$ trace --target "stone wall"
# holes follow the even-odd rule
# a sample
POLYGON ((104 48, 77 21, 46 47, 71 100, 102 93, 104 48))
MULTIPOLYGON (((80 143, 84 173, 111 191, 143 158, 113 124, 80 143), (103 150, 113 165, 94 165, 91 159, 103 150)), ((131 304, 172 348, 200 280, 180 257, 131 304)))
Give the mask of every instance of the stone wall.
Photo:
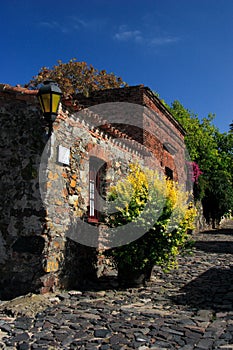
POLYGON ((183 173, 178 173, 177 166, 180 167, 184 149, 183 139, 184 133, 182 129, 164 108, 159 100, 152 96, 150 91, 142 86, 119 89, 113 89, 96 92, 88 99, 78 94, 79 106, 76 111, 69 109, 68 101, 64 101, 58 117, 54 123, 52 136, 48 139, 48 128, 41 114, 36 97, 36 92, 17 87, 13 88, 5 85, 0 85, 1 151, 2 159, 0 203, 2 214, 0 220, 0 298, 8 298, 31 291, 48 292, 57 287, 84 288, 90 281, 95 282, 103 269, 104 259, 98 259, 97 250, 104 247, 105 228, 100 216, 96 224, 88 222, 89 192, 89 178, 90 160, 95 157, 101 160, 105 167, 104 177, 100 179, 102 186, 99 211, 104 211, 104 182, 109 187, 126 174, 129 163, 134 162, 164 171, 167 166, 173 171, 175 179, 182 179, 183 173), (59 160, 61 146, 70 153, 68 163, 59 160), (97 107, 104 102, 116 102, 114 109, 106 103, 104 110, 97 107), (122 113, 122 106, 127 109, 130 104, 129 114, 122 113), (110 112, 112 119, 108 120, 105 114, 110 112), (79 107, 93 106, 87 110, 79 107), (118 102, 125 102, 129 105, 123 105, 118 102), (154 111, 149 112, 145 105, 154 111))
MULTIPOLYGON (((58 283, 64 287, 72 286, 80 288, 95 280, 98 272, 92 267, 98 264, 96 248, 103 248, 98 234, 92 241, 91 228, 88 224, 89 182, 89 166, 91 157, 97 157, 107 164, 105 182, 109 186, 125 175, 131 162, 143 163, 139 152, 125 147, 123 140, 117 142, 107 134, 103 135, 88 122, 92 115, 79 115, 71 114, 64 109, 60 114, 54 125, 50 155, 45 162, 44 172, 45 184, 44 201, 47 211, 46 219, 50 240, 47 252, 46 266, 45 271, 51 275, 58 277, 58 283), (59 145, 70 149, 70 164, 66 165, 57 162, 59 145)), ((102 229, 101 218, 95 227, 98 231, 102 229)), ((42 292, 49 291, 50 286, 45 285, 42 292)), ((105 209, 101 207, 100 211, 105 209)))
POLYGON ((1 177, 0 204, 1 208, 0 227, 0 298, 7 296, 11 297, 31 290, 37 287, 36 284, 42 273, 42 254, 45 243, 43 236, 43 232, 45 221, 45 210, 40 196, 38 180, 40 157, 45 144, 46 127, 43 123, 36 99, 33 93, 25 94, 23 91, 11 89, 3 85, 0 88, 0 108, 1 130, 0 142, 1 152, 1 177))

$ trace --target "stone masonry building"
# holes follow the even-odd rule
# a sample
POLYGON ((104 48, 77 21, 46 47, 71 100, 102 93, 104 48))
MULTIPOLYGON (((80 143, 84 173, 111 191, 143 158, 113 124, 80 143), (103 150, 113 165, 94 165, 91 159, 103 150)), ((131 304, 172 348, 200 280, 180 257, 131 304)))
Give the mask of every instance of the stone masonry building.
POLYGON ((157 170, 186 186, 184 130, 162 103, 148 88, 141 85, 115 89, 110 89, 93 92, 88 98, 80 94, 76 96, 78 102, 75 107, 69 100, 63 100, 56 120, 53 125, 52 136, 48 136, 48 126, 41 113, 36 95, 37 91, 0 84, 1 152, 1 179, 0 204, 1 208, 0 227, 0 298, 11 298, 21 294, 34 291, 42 293, 52 291, 57 287, 82 288, 101 274, 104 262, 96 256, 99 249, 103 249, 106 227, 101 216, 105 210, 107 188, 125 175, 131 161, 157 170))

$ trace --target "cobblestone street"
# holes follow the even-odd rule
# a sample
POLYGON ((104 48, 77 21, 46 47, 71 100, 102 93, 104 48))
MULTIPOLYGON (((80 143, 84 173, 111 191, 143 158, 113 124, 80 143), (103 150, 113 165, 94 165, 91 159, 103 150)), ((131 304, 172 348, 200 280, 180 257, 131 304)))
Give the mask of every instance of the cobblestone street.
POLYGON ((134 349, 178 349, 182 350, 203 349, 233 349, 233 228, 226 228, 218 231, 211 231, 195 235, 196 243, 192 254, 179 258, 179 268, 166 274, 156 267, 154 271, 152 280, 148 286, 140 289, 117 290, 113 288, 99 291, 76 291, 64 292, 47 295, 48 305, 45 309, 35 313, 32 309, 18 310, 10 307, 9 303, 3 302, 1 306, 0 323, 0 349, 14 350, 41 349, 90 349, 113 350, 134 349))

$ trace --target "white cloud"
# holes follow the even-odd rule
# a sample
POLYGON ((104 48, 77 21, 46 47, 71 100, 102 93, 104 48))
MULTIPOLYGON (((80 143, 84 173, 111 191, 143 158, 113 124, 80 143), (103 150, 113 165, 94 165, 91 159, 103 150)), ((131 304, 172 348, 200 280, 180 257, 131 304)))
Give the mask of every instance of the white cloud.
POLYGON ((155 46, 153 47, 159 46, 172 44, 178 42, 180 39, 178 37, 166 36, 152 36, 144 35, 141 30, 136 29, 134 30, 130 30, 126 25, 122 25, 118 28, 120 29, 115 33, 114 38, 115 39, 122 42, 130 41, 149 46, 155 46))
POLYGON ((69 18, 70 26, 74 29, 86 28, 91 26, 91 22, 86 20, 84 20, 76 16, 70 16, 69 18))
POLYGON ((43 27, 47 27, 48 28, 53 29, 58 27, 58 22, 53 21, 49 22, 47 21, 43 21, 45 22, 41 22, 40 21, 39 26, 43 27))
POLYGON ((119 30, 116 34, 115 32, 114 38, 120 41, 127 41, 131 40, 132 41, 139 42, 142 40, 143 40, 141 31, 137 30, 128 30, 127 26, 123 25, 119 27, 119 30))
POLYGON ((45 22, 41 22, 37 25, 39 25, 39 27, 47 28, 47 29, 59 31, 63 33, 65 33, 69 32, 69 28, 55 21, 43 21, 45 22))
POLYGON ((47 21, 41 22, 38 24, 41 28, 42 27, 52 30, 60 31, 63 33, 69 33, 75 30, 79 30, 83 29, 90 28, 93 26, 93 22, 84 20, 75 16, 69 16, 61 23, 60 23, 56 21, 47 21))
POLYGON ((150 45, 155 46, 166 45, 175 43, 179 41, 180 39, 177 37, 158 37, 150 39, 149 38, 148 42, 150 45))

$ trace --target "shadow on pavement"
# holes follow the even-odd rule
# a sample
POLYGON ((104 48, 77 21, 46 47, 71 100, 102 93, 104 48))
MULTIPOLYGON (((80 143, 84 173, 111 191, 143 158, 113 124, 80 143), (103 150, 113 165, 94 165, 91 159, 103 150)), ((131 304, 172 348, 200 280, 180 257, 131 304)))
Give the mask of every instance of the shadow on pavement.
POLYGON ((216 312, 223 311, 233 311, 233 267, 226 268, 214 267, 202 274, 180 289, 180 294, 172 298, 174 302, 182 305, 186 305, 194 307, 200 309, 210 309, 216 312))
POLYGON ((195 247, 198 251, 199 250, 209 253, 231 254, 233 254, 233 242, 231 241, 198 241, 195 243, 195 247))
POLYGON ((200 233, 206 234, 209 235, 232 235, 233 237, 233 229, 231 228, 220 228, 222 229, 218 229, 214 230, 215 229, 202 231, 200 233))

